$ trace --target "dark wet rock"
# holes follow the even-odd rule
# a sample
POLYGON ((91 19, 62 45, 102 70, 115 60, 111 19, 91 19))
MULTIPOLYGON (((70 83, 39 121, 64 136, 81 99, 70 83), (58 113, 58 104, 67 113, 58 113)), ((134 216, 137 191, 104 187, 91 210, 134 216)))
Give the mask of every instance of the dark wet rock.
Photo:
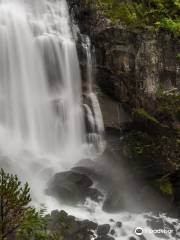
POLYGON ((113 99, 105 94, 98 88, 98 97, 102 113, 104 122, 106 129, 112 129, 121 130, 121 129, 125 130, 130 123, 131 119, 130 115, 127 110, 121 103, 116 100, 113 99))
POLYGON ((118 211, 123 210, 125 209, 125 205, 123 199, 122 200, 122 195, 116 191, 112 191, 114 192, 109 193, 104 202, 103 206, 103 210, 107 212, 114 212, 118 211))
POLYGON ((96 189, 90 187, 93 185, 93 182, 87 175, 71 171, 67 171, 69 172, 64 172, 58 173, 54 176, 49 185, 47 192, 47 194, 52 195, 61 200, 62 201, 66 202, 66 204, 78 204, 76 203, 81 202, 85 201, 86 197, 89 197, 94 200, 97 201, 101 195, 99 191, 96 189))
POLYGON ((115 240, 113 237, 109 236, 103 236, 96 238, 96 240, 115 240))
POLYGON ((148 240, 144 235, 142 235, 138 237, 140 238, 138 239, 143 240, 148 240))
POLYGON ((121 222, 117 222, 116 225, 116 227, 121 228, 122 227, 122 223, 121 222))
POLYGON ((98 225, 98 224, 88 220, 83 220, 85 221, 81 221, 81 227, 88 227, 88 229, 95 230, 97 229, 98 225))
POLYGON ((113 228, 110 232, 111 235, 114 235, 116 233, 114 229, 113 228))
POLYGON ((110 225, 108 224, 102 224, 104 225, 99 225, 97 230, 97 234, 100 236, 104 236, 108 234, 110 230, 110 225))
POLYGON ((129 240, 136 240, 136 238, 134 237, 130 237, 129 240))
POLYGON ((110 222, 115 222, 114 219, 110 219, 110 222))
POLYGON ((176 56, 176 52, 178 52, 179 47, 178 40, 174 40, 172 36, 165 32, 161 32, 157 35, 151 34, 144 32, 129 31, 125 28, 121 28, 118 26, 110 26, 102 30, 100 26, 93 36, 94 43, 96 47, 97 61, 97 76, 98 82, 102 90, 112 97, 122 102, 128 103, 133 106, 145 106, 152 107, 152 100, 158 90, 159 85, 162 84, 164 89, 170 89, 180 85, 178 67, 179 65, 176 56), (173 56, 167 58, 166 55, 173 56), (162 41, 164 45, 162 46, 162 41))
POLYGON ((87 192, 87 195, 86 196, 97 202, 99 202, 102 198, 103 195, 102 195, 100 191, 94 188, 89 188, 87 192))
POLYGON ((57 221, 59 219, 63 219, 70 218, 68 219, 72 218, 70 219, 75 220, 75 217, 73 216, 68 215, 64 210, 58 211, 59 210, 54 210, 51 212, 51 216, 54 221, 57 221))
POLYGON ((176 234, 176 230, 174 226, 174 225, 159 217, 160 218, 151 217, 149 216, 147 221, 147 225, 151 227, 154 230, 169 230, 172 232, 167 234, 166 233, 160 232, 155 233, 155 236, 160 237, 158 238, 168 239, 175 236, 176 234))
POLYGON ((95 163, 94 162, 93 163, 91 159, 84 159, 86 160, 82 160, 78 163, 80 166, 72 168, 72 171, 77 173, 84 174, 90 178, 94 180, 96 180, 98 176, 97 169, 97 167, 95 163))
POLYGON ((95 223, 91 221, 87 220, 83 220, 81 221, 72 216, 67 214, 65 211, 60 211, 56 210, 51 213, 51 214, 46 216, 48 224, 47 229, 53 233, 57 234, 57 236, 61 236, 63 239, 68 240, 91 240, 94 235, 94 231, 96 230, 98 225, 95 223))
POLYGON ((171 181, 173 185, 174 197, 174 203, 176 204, 178 211, 178 216, 180 216, 180 169, 176 170, 171 176, 171 181))

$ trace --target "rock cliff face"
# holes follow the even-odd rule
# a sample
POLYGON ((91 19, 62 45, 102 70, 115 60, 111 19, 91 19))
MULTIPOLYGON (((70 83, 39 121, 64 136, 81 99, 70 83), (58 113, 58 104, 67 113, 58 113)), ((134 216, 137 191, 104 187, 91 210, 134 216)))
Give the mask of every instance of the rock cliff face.
POLYGON ((99 29, 99 32, 95 33, 94 39, 94 43, 97 49, 97 79, 99 84, 106 92, 120 101, 130 104, 132 106, 143 106, 147 104, 145 99, 155 95, 160 89, 169 90, 173 88, 180 87, 180 69, 176 54, 180 51, 180 47, 177 40, 173 39, 171 35, 165 32, 161 32, 157 35, 148 33, 132 31, 118 27, 107 27, 104 29, 99 29))
MULTIPOLYGON (((82 33, 90 36, 92 44, 95 48, 96 60, 94 67, 96 71, 96 81, 98 85, 97 90, 104 118, 106 128, 113 130, 125 129, 124 140, 116 146, 117 152, 121 149, 126 159, 126 164, 131 168, 134 175, 146 180, 146 182, 156 188, 161 194, 177 204, 180 210, 180 195, 178 189, 180 184, 179 178, 180 154, 179 141, 180 137, 179 133, 180 123, 180 99, 179 95, 180 85, 180 39, 173 36, 169 31, 161 30, 155 33, 141 29, 130 29, 120 24, 115 24, 98 13, 95 6, 92 1, 74 0, 69 0, 70 10, 74 20, 79 27, 82 33)), ((114 142, 119 142, 119 134, 114 142)), ((120 161, 119 153, 117 153, 117 161, 120 161)), ((112 137, 113 131, 109 131, 112 137)))
MULTIPOLYGON (((156 107, 155 100, 158 95, 165 91, 169 91, 172 89, 180 88, 180 63, 177 57, 177 53, 180 52, 180 47, 178 39, 174 39, 170 33, 162 31, 157 34, 155 34, 134 30, 130 31, 119 26, 109 26, 105 25, 100 28, 97 27, 92 38, 93 43, 96 47, 96 53, 97 63, 96 67, 97 71, 97 82, 104 93, 110 96, 111 100, 125 104, 126 111, 132 112, 132 109, 139 108, 144 108, 149 111, 153 111, 156 107)), ((118 115, 119 111, 118 110, 115 117, 116 127, 122 128, 122 126, 118 119, 124 115, 118 115)), ((106 127, 108 127, 107 122, 112 121, 111 119, 112 113, 107 116, 103 112, 106 127)))
POLYGON ((149 98, 153 97, 156 93, 162 89, 165 91, 174 88, 180 88, 180 61, 177 55, 180 51, 179 39, 175 38, 169 33, 165 31, 159 31, 157 34, 138 29, 130 30, 118 24, 117 25, 113 24, 108 20, 102 17, 99 17, 92 2, 89 4, 85 1, 69 0, 70 9, 76 22, 78 23, 82 33, 88 34, 91 38, 91 40, 96 49, 96 59, 97 81, 102 90, 113 98, 121 102, 128 103, 131 107, 145 106, 149 103, 149 98))

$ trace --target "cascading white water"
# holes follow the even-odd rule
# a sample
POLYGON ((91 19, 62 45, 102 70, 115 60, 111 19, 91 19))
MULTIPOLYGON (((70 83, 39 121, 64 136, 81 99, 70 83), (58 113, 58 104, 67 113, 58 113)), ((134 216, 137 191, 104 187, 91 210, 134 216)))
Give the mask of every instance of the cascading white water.
POLYGON ((43 0, 39 1, 33 0, 2 0, 0 3, 0 110, 0 142, 1 166, 10 171, 18 174, 23 181, 28 181, 31 187, 33 198, 37 200, 41 201, 46 182, 56 172, 72 167, 83 157, 85 141, 85 133, 83 119, 81 97, 81 81, 79 65, 75 42, 72 36, 67 5, 65 0, 57 1, 43 0))
MULTIPOLYGON (((67 5, 65 0, 1 0, 0 3, 0 156, 0 166, 11 172, 16 173, 24 181, 28 181, 31 187, 33 200, 36 202, 45 203, 50 210, 59 207, 52 199, 44 195, 44 190, 49 179, 56 172, 72 167, 81 159, 85 156, 85 134, 81 104, 81 83, 79 65, 75 43, 71 31, 68 12, 67 5)), ((124 223, 124 228, 117 231, 116 239, 125 239, 133 233, 135 227, 139 225, 146 227, 143 215, 133 215, 125 213, 111 214, 103 213, 101 205, 90 201, 86 206, 80 206, 80 208, 72 208, 65 206, 63 208, 79 217, 92 219, 102 223, 107 223, 111 217, 117 221, 122 220, 124 223)), ((89 85, 86 97, 89 103, 84 105, 92 130, 92 142, 98 141, 98 144, 102 141, 101 136, 104 130, 101 112, 98 101, 91 87, 93 78, 92 69, 92 63, 89 40, 87 39, 85 46, 87 57, 87 73, 89 85)))
POLYGON ((60 143, 67 147, 81 144, 83 135, 82 130, 81 115, 80 74, 75 46, 69 25, 67 6, 65 1, 60 1, 56 7, 56 3, 51 3, 47 1, 40 1, 38 5, 36 1, 24 1, 2 1, 0 8, 0 18, 1 26, 0 35, 1 39, 0 43, 1 79, 0 83, 1 85, 1 126, 8 130, 12 136, 21 140, 31 148, 36 151, 45 153, 56 154, 61 151, 60 143), (52 103, 53 98, 57 100, 57 104, 62 108, 64 117, 58 122, 52 103), (52 78, 56 75, 56 79, 48 79, 43 60, 38 45, 42 48, 42 54, 44 54, 48 63, 48 69, 53 72, 52 78), (54 92, 49 88, 48 80, 52 82, 56 80, 56 88, 54 92), (36 37, 32 35, 32 30, 36 31, 36 37), (60 10, 57 14, 56 9, 60 10))
POLYGON ((90 143, 91 141, 96 147, 96 151, 97 149, 101 155, 105 148, 105 142, 103 138, 104 132, 105 131, 104 126, 103 118, 99 102, 97 97, 93 90, 95 73, 94 74, 93 67, 93 60, 91 50, 91 42, 88 36, 84 35, 81 35, 82 41, 82 45, 85 52, 86 58, 86 69, 87 75, 86 73, 87 83, 87 88, 84 94, 85 94, 85 102, 84 104, 85 112, 89 122, 91 130, 88 135, 88 139, 90 143))

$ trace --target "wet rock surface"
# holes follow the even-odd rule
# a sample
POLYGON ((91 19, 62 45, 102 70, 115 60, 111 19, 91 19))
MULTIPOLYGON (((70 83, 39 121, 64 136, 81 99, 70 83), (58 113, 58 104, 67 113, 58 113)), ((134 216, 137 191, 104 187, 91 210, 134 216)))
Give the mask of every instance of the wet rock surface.
POLYGON ((97 230, 97 234, 101 236, 107 235, 109 233, 110 229, 110 225, 109 224, 105 224, 103 225, 99 225, 97 230))
POLYGON ((150 101, 161 86, 165 90, 171 89, 180 85, 179 63, 176 57, 176 53, 179 52, 180 47, 178 41, 172 37, 168 32, 161 32, 157 35, 150 34, 146 32, 129 31, 126 29, 114 26, 108 26, 105 28, 100 28, 93 34, 94 43, 96 47, 97 61, 97 81, 103 91, 104 91, 113 98, 125 103, 127 103, 133 106, 146 106, 151 107, 150 101))
POLYGON ((136 240, 136 238, 134 237, 130 237, 129 240, 136 240))
MULTIPOLYGON (((119 236, 125 237, 129 240, 150 240, 147 238, 145 233, 139 236, 135 235, 133 228, 132 227, 132 232, 126 230, 124 223, 119 221, 114 221, 113 219, 109 220, 109 224, 102 224, 98 225, 98 224, 92 221, 86 220, 82 220, 78 219, 62 210, 63 211, 54 210, 50 214, 46 216, 47 224, 48 222, 47 229, 61 237, 65 240, 115 240, 117 237, 117 233, 120 231, 122 235, 119 236)), ((155 231, 156 230, 171 230, 170 234, 154 232, 151 233, 153 237, 150 239, 155 239, 156 236, 159 239, 179 239, 179 232, 177 228, 177 222, 170 222, 164 218, 160 216, 153 216, 150 214, 145 216, 144 220, 147 224, 147 229, 155 231)))
POLYGON ((169 239, 169 237, 175 237, 176 235, 176 229, 173 224, 166 221, 160 217, 158 218, 147 216, 147 225, 153 230, 158 232, 155 232, 155 236, 156 236, 163 239, 169 239), (161 233, 161 229, 163 232, 163 230, 170 231, 170 234, 169 234, 162 232, 161 233))
MULTIPOLYGON (((114 156, 109 162, 103 155, 105 164, 109 171, 108 175, 105 168, 103 174, 99 173, 99 179, 103 179, 100 184, 107 194, 103 207, 105 211, 112 212, 126 208, 126 197, 131 200, 130 206, 133 201, 138 203, 142 202, 144 209, 148 211, 163 212, 173 212, 175 216, 180 215, 179 170, 180 157, 179 150, 179 123, 178 116, 179 108, 170 98, 171 106, 169 107, 166 99, 168 95, 178 95, 180 87, 180 64, 177 54, 180 50, 179 38, 173 36, 170 32, 161 29, 155 33, 146 30, 134 28, 129 29, 120 23, 116 24, 113 23, 103 16, 98 16, 95 7, 95 1, 72 0, 68 0, 71 12, 74 20, 83 34, 88 34, 95 48, 96 58, 96 62, 93 66, 96 72, 96 79, 98 87, 96 89, 100 102, 103 115, 105 121, 107 144, 114 156), (132 192, 131 196, 123 194, 129 190, 132 192), (112 190, 108 184, 108 181, 114 186, 112 190), (125 114, 121 112, 121 105, 125 110, 125 114), (136 109, 140 110, 138 118, 136 114, 136 109), (159 96, 164 96, 161 101, 158 101, 159 96), (128 117, 121 122, 126 113, 128 117), (139 185, 134 184, 135 181, 140 181, 139 185), (174 113, 170 110, 174 108, 174 113)), ((80 56, 83 63, 83 56, 80 56)))
POLYGON ((114 238, 108 235, 110 230, 110 225, 107 224, 98 226, 98 224, 88 220, 79 220, 63 211, 62 211, 55 210, 51 212, 51 214, 46 216, 48 223, 48 229, 53 232, 60 235, 65 240, 91 240, 92 238, 96 240, 114 240, 114 238))
POLYGON ((96 238, 96 240, 115 240, 113 237, 109 236, 103 236, 96 238))
POLYGON ((68 171, 66 172, 57 173, 50 182, 48 187, 47 192, 48 195, 52 195, 54 196, 61 201, 65 202, 67 204, 76 204, 80 202, 84 202, 86 199, 88 197, 97 202, 102 195, 97 189, 93 188, 92 189, 93 182, 86 174, 70 171, 68 171))
POLYGON ((161 88, 165 90, 169 90, 173 88, 180 88, 180 82, 179 61, 177 57, 177 53, 180 52, 180 46, 178 37, 176 38, 170 33, 164 30, 154 33, 141 29, 130 29, 120 24, 114 24, 106 18, 97 14, 95 1, 91 1, 88 3, 82 0, 68 0, 71 12, 75 21, 83 34, 88 34, 91 38, 91 40, 96 49, 96 64, 97 82, 103 91, 114 99, 130 104, 132 106, 146 106, 151 107, 152 102, 151 102, 157 91, 161 88))

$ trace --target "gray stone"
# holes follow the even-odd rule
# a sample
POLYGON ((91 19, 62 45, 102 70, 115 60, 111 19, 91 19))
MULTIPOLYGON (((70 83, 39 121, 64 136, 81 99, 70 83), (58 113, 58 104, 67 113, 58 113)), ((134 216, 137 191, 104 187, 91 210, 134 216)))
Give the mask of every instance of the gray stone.
POLYGON ((67 204, 78 204, 76 203, 85 201, 86 197, 90 197, 91 199, 99 201, 98 200, 100 196, 102 196, 100 192, 97 189, 91 188, 93 182, 88 176, 84 174, 71 171, 67 171, 69 172, 65 172, 57 173, 50 182, 47 191, 46 191, 48 195, 52 195, 59 199, 67 204))
POLYGON ((108 234, 110 230, 110 225, 108 224, 102 224, 104 225, 99 225, 97 230, 97 234, 100 236, 104 236, 108 234))

